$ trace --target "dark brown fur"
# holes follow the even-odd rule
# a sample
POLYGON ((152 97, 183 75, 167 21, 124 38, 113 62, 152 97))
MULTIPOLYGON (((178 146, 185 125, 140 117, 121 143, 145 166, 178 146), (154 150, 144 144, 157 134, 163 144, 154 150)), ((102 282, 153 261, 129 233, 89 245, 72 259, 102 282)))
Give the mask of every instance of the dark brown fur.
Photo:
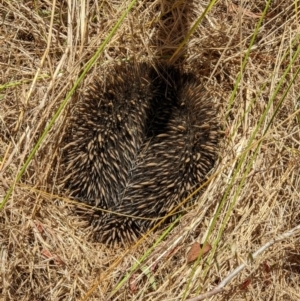
POLYGON ((63 160, 66 172, 63 178, 63 183, 69 190, 72 196, 80 199, 87 203, 112 211, 114 213, 94 213, 92 222, 97 239, 109 243, 133 240, 151 227, 189 194, 201 185, 206 175, 213 166, 216 156, 219 132, 214 105, 199 83, 192 75, 184 74, 172 67, 161 68, 158 72, 146 64, 136 65, 126 64, 108 71, 105 84, 95 81, 79 104, 77 111, 72 118, 68 139, 69 143, 64 147, 63 160))

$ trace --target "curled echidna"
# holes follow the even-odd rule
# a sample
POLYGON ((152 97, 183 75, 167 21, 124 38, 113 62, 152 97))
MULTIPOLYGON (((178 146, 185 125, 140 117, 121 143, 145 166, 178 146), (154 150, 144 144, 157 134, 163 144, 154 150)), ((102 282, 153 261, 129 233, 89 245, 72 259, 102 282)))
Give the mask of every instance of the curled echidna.
POLYGON ((95 80, 75 109, 66 136, 67 143, 63 150, 63 184, 72 196, 87 203, 110 211, 95 211, 92 221, 97 239, 105 242, 112 243, 118 240, 132 240, 148 229, 164 216, 189 194, 200 186, 209 170, 213 167, 216 156, 218 140, 218 123, 216 119, 214 106, 195 77, 189 74, 182 74, 179 70, 172 67, 160 67, 158 71, 146 64, 123 64, 108 71, 104 80, 95 80))

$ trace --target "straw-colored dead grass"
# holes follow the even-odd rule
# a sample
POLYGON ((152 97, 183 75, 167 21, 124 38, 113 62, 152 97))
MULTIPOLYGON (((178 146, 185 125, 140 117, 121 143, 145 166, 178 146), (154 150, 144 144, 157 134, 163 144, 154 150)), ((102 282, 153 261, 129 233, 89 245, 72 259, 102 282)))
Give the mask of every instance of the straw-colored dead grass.
MULTIPOLYGON (((276 242, 252 260, 250 255, 263 245, 300 224, 299 129, 300 112, 298 111, 300 90, 299 77, 292 81, 300 65, 299 56, 289 65, 299 46, 299 18, 297 1, 275 1, 269 8, 252 47, 244 71, 242 65, 257 24, 266 5, 265 1, 242 1, 220 0, 209 12, 172 62, 200 76, 219 108, 219 118, 225 133, 221 146, 219 160, 205 191, 197 203, 163 241, 151 248, 162 231, 152 233, 137 247, 129 250, 108 248, 89 239, 90 230, 82 219, 73 213, 73 204, 57 187, 59 148, 61 133, 68 116, 68 109, 86 86, 81 84, 43 142, 20 181, 15 186, 11 196, 0 212, 0 300, 181 300, 194 297, 212 289, 241 264, 247 264, 225 287, 224 291, 212 296, 210 300, 300 300, 300 252, 299 231, 276 242), (195 265, 186 263, 186 255, 193 241, 203 242, 222 199, 224 204, 207 240, 214 247, 218 237, 216 249, 211 251, 195 265), (121 285, 117 286, 148 249, 152 251, 138 269, 121 285), (241 70, 241 80, 233 94, 241 70)), ((82 71, 85 64, 97 50, 128 5, 128 1, 14 1, 2 0, 0 4, 1 19, 0 34, 0 196, 4 197, 44 129, 82 71)), ((103 71, 106 65, 133 58, 138 61, 169 60, 192 26, 203 12, 208 3, 202 0, 186 1, 155 0, 151 1, 138 1, 103 51, 86 80, 90 81, 100 65, 103 71)))

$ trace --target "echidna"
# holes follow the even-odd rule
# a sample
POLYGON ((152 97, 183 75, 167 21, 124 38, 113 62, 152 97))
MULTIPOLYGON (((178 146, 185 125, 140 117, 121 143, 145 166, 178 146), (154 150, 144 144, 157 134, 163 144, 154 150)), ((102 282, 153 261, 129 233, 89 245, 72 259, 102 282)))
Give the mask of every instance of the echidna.
POLYGON ((96 211, 92 219, 96 237, 103 242, 109 243, 131 241, 147 230, 163 217, 190 193, 200 186, 209 170, 213 167, 217 150, 219 128, 213 103, 203 90, 199 82, 193 75, 183 73, 178 69, 167 66, 156 69, 146 64, 124 64, 113 68, 107 72, 104 80, 95 80, 78 104, 73 114, 66 137, 67 143, 63 150, 63 184, 73 197, 87 203, 110 211, 112 213, 96 211))

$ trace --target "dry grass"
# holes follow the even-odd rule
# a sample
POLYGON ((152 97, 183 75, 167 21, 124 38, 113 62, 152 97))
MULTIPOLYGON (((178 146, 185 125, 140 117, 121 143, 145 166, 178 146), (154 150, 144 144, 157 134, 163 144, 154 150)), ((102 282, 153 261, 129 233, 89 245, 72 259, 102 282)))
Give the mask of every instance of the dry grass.
MULTIPOLYGON (((204 193, 195 206, 160 243, 153 245, 164 231, 154 232, 130 250, 108 248, 89 239, 89 230, 81 218, 72 213, 73 204, 59 190, 55 183, 59 170, 56 166, 62 130, 68 116, 68 109, 85 86, 82 81, 44 140, 1 211, 0 222, 0 300, 184 300, 208 291, 214 287, 242 263, 246 263, 246 268, 235 276, 221 293, 212 296, 210 300, 300 300, 300 249, 299 232, 274 244, 254 260, 249 260, 251 254, 269 241, 300 224, 299 127, 299 76, 293 81, 300 67, 299 54, 292 60, 299 47, 299 15, 297 1, 275 1, 271 4, 254 40, 245 68, 242 67, 258 22, 265 7, 265 1, 242 1, 220 0, 204 18, 172 62, 198 75, 212 95, 219 108, 220 122, 224 128, 225 136, 221 146, 219 161, 204 193), (196 264, 186 264, 186 253, 194 241, 204 241, 206 234, 213 249, 196 264), (126 278, 141 257, 146 257, 141 265, 126 278)), ((128 1, 52 1, 43 0, 33 1, 1 0, 0 5, 1 18, 0 35, 0 194, 2 199, 13 184, 26 159, 56 111, 84 69, 85 65, 96 52, 128 5, 128 1)), ((133 58, 139 61, 169 60, 208 4, 204 0, 185 1, 154 0, 150 1, 138 1, 118 29, 86 77, 88 82, 98 70, 105 70, 105 66, 133 58)))

